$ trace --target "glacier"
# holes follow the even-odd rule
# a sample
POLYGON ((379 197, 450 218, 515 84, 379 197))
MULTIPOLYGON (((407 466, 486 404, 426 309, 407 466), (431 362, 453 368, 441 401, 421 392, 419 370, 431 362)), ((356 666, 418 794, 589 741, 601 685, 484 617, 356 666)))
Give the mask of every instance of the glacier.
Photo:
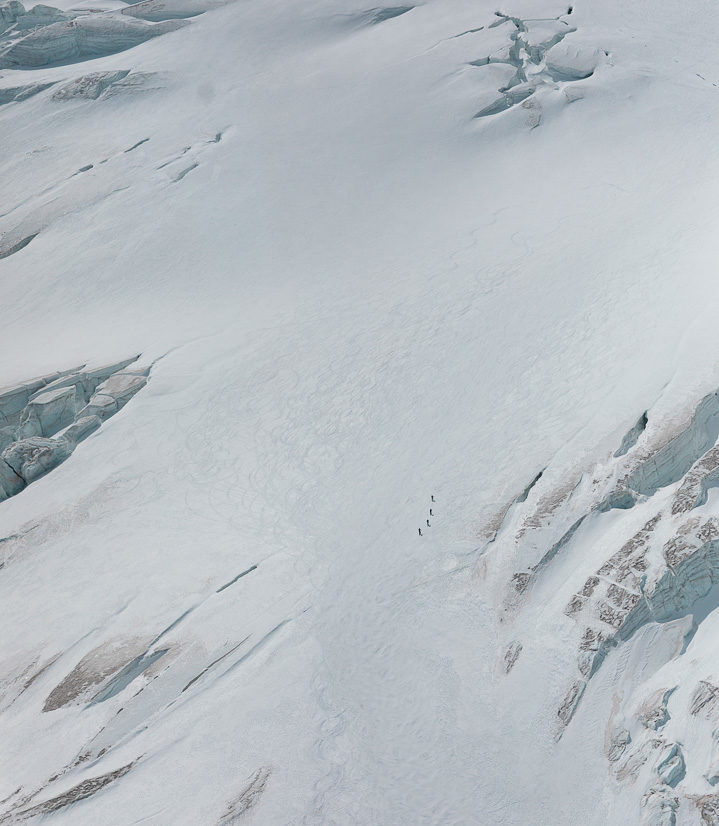
POLYGON ((0 453, 0 824, 207 826, 435 826, 495 823, 504 826, 717 826, 719 822, 719 380, 716 269, 717 6, 708 0, 687 3, 446 0, 383 7, 352 0, 140 0, 52 0, 52 5, 8 0, 0 4, 0 273, 2 287, 0 453))

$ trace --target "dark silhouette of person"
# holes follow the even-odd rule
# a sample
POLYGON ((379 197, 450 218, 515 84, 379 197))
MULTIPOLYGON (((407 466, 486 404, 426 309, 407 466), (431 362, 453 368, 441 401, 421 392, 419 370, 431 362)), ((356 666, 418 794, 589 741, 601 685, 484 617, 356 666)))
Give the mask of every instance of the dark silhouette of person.
POLYGON ((418 532, 419 536, 422 536, 422 533, 421 528, 418 528, 418 532))
POLYGON ((426 524, 429 528, 430 524, 428 518, 426 521, 426 524))

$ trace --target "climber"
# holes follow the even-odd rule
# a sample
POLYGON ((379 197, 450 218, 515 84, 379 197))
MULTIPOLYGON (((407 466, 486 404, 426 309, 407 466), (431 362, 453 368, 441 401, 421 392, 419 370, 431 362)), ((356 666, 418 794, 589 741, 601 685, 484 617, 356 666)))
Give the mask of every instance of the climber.
POLYGON ((418 532, 419 536, 422 536, 422 533, 421 528, 418 528, 418 532))

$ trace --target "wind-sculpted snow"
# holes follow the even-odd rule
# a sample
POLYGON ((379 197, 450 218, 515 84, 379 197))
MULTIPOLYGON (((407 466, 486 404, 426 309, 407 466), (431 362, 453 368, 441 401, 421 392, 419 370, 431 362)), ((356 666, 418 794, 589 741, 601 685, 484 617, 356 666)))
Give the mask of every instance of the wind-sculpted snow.
POLYGON ((102 422, 120 410, 147 382, 148 369, 127 369, 137 360, 137 356, 122 362, 86 370, 84 365, 69 371, 53 374, 5 389, 0 397, 0 500, 13 496, 66 460, 80 443, 100 427, 102 422))

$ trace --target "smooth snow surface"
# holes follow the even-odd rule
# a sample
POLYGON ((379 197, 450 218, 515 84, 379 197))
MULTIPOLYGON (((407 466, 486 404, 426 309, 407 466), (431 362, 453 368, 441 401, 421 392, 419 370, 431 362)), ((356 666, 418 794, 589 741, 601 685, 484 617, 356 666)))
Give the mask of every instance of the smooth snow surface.
POLYGON ((2 386, 78 365, 116 362, 134 352, 152 369, 146 386, 58 467, 0 506, 0 823, 130 826, 324 825, 691 826, 719 824, 719 665, 719 542, 716 439, 719 335, 717 324, 719 65, 715 47, 719 10, 710 0, 559 3, 523 0, 499 9, 485 0, 431 0, 415 7, 360 5, 357 0, 145 0, 138 4, 63 0, 58 9, 0 4, 0 257, 2 386))

